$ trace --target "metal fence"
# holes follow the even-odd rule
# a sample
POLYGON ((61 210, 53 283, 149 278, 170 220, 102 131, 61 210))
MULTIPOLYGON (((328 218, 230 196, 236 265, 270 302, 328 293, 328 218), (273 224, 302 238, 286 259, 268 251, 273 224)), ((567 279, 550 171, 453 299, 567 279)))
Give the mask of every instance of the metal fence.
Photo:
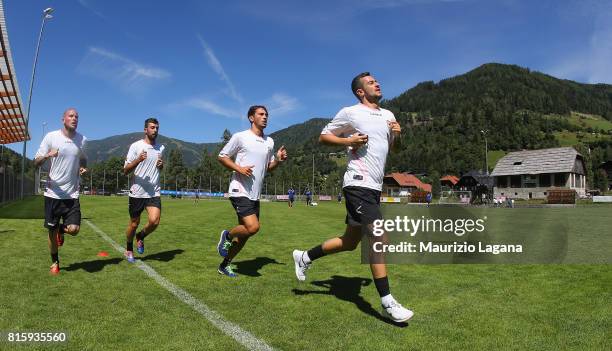
MULTIPOLYGON (((16 170, 12 167, 0 164, 0 204, 15 200, 20 199, 21 195, 21 170, 16 170)), ((26 174, 24 186, 24 195, 26 196, 34 194, 35 186, 35 180, 30 176, 26 174)))

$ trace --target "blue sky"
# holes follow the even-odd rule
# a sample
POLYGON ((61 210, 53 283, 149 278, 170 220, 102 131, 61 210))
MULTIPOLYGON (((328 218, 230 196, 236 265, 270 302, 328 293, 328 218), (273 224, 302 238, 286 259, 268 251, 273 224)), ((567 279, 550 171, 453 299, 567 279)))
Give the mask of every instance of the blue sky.
MULTIPOLYGON (((381 83, 384 96, 390 99, 424 80, 438 80, 461 74, 487 62, 498 62, 516 64, 559 77, 589 83, 612 83, 612 2, 600 0, 555 1, 501 0, 442 0, 214 1, 177 0, 173 1, 113 0, 3 0, 12 52, 24 104, 27 100, 33 57, 43 8, 55 7, 54 18, 47 23, 41 49, 30 118, 32 141, 28 145, 28 156, 32 156, 42 137, 42 123, 47 122, 47 131, 60 128, 61 112, 71 105, 80 111, 79 131, 92 140, 142 130, 142 123, 149 115, 159 118, 161 134, 194 142, 217 142, 225 128, 235 132, 249 127, 245 115, 249 104, 266 104, 271 112, 268 133, 314 117, 331 117, 342 107, 355 103, 349 88, 351 78, 360 71, 371 71, 381 83)), ((12 144, 11 148, 21 151, 21 144, 12 144)))

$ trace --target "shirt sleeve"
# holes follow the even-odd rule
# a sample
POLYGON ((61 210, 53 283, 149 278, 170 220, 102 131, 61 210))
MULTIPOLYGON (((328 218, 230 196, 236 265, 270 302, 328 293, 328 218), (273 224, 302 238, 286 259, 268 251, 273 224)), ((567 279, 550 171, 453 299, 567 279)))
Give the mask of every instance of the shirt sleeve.
POLYGON ((41 143, 36 153, 35 158, 42 157, 43 157, 50 151, 51 147, 51 139, 49 135, 50 134, 46 134, 41 143))
POLYGON ((131 144, 129 149, 128 151, 124 165, 124 167, 135 160, 138 156, 137 150, 136 149, 135 144, 131 144))
POLYGON ((227 144, 223 147, 219 154, 219 157, 225 157, 234 158, 238 152, 240 147, 240 142, 237 136, 237 134, 234 134, 230 139, 227 144))
POLYGON ((336 136, 341 136, 344 134, 351 134, 355 131, 351 124, 349 115, 345 109, 341 109, 338 113, 324 128, 320 134, 332 134, 336 136))

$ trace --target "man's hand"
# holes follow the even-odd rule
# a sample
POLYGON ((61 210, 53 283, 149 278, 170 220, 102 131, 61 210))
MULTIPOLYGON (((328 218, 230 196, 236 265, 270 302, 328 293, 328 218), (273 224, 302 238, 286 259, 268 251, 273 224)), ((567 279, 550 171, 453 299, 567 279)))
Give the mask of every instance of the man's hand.
POLYGON ((162 158, 158 158, 157 162, 156 163, 156 167, 160 169, 164 168, 163 167, 163 163, 164 165, 162 158))
POLYGON ((147 157, 147 152, 145 151, 143 151, 139 154, 138 158, 139 162, 140 162, 144 161, 147 157))
POLYGON ((237 172, 244 176, 251 177, 253 174, 252 168, 255 166, 251 165, 249 166, 243 166, 245 167, 238 166, 238 168, 237 172))
POLYGON ((288 156, 286 149, 284 145, 282 145, 278 150, 276 154, 276 159, 280 162, 282 162, 286 160, 288 156))
POLYGON ((79 174, 80 176, 87 172, 87 168, 84 167, 80 167, 79 170, 79 174))
POLYGON ((46 154, 46 158, 57 157, 59 153, 59 150, 57 149, 51 149, 47 155, 46 154))
POLYGON ((389 120, 388 125, 392 132, 395 136, 399 136, 401 132, 401 127, 399 123, 395 121, 390 121, 389 120))
POLYGON ((368 141, 368 136, 365 134, 357 133, 347 138, 350 144, 354 151, 358 150, 361 146, 365 145, 368 141))

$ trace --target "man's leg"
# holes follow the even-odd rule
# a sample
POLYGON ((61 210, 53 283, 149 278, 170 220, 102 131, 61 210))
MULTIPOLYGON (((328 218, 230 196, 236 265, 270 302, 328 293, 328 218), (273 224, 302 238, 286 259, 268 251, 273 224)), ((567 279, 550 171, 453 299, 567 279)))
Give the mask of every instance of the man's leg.
POLYGON ((326 255, 346 251, 352 251, 359 245, 362 235, 361 230, 361 226, 357 226, 347 225, 343 236, 330 239, 326 241, 322 244, 314 247, 307 251, 293 250, 293 257, 295 265, 295 271, 297 279, 303 282, 306 278, 305 272, 313 261, 326 255))
POLYGON ((134 251, 133 247, 133 243, 136 232, 140 222, 140 215, 130 219, 128 225, 126 229, 126 250, 124 254, 127 260, 131 263, 135 262, 133 251, 134 251))
POLYGON ((242 249, 250 237, 254 235, 259 231, 260 225, 257 215, 253 214, 240 218, 240 224, 229 231, 229 238, 231 239, 232 243, 227 255, 221 264, 222 268, 228 266, 233 259, 242 249))
POLYGON ((51 257, 52 264, 50 269, 50 273, 55 275, 59 273, 59 263, 58 246, 57 242, 58 234, 58 228, 48 228, 48 245, 51 257))
POLYGON ((148 219, 147 223, 141 231, 136 234, 137 246, 137 252, 140 254, 144 254, 144 238, 153 232, 158 226, 160 222, 161 212, 161 201, 159 197, 149 199, 147 203, 145 208, 147 212, 148 219))
POLYGON ((137 238, 141 240, 150 234, 159 226, 161 214, 161 210, 156 207, 150 206, 146 208, 148 216, 148 221, 142 230, 138 233, 137 238))

